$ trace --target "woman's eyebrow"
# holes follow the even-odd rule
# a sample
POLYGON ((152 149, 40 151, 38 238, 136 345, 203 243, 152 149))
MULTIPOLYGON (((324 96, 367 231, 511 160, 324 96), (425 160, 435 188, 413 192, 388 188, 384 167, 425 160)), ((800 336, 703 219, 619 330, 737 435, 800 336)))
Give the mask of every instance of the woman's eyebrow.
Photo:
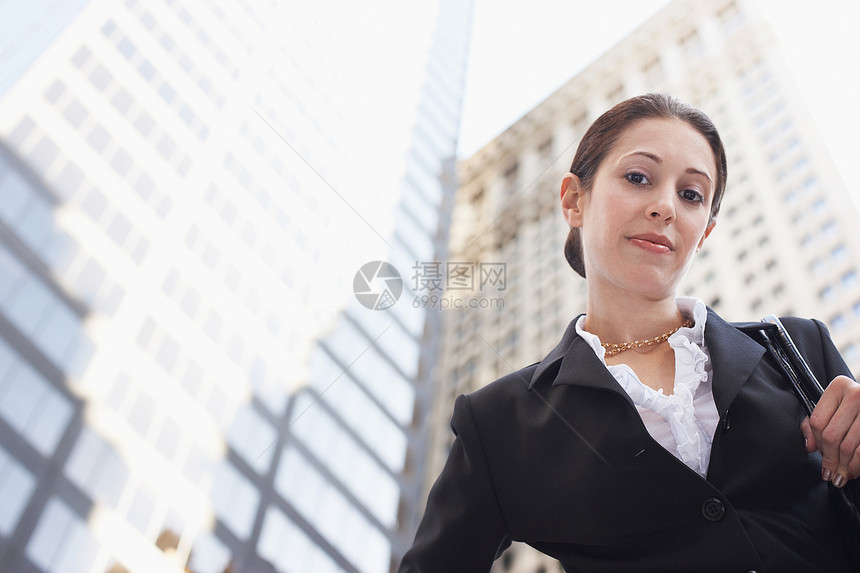
POLYGON ((659 164, 662 163, 662 159, 658 156, 652 153, 644 151, 634 151, 622 157, 622 159, 628 157, 635 155, 640 155, 650 159, 659 164))
POLYGON ((706 173, 700 170, 690 167, 685 170, 686 173, 691 174, 695 174, 704 176, 710 183, 711 181, 711 177, 706 173))
MULTIPOLYGON (((644 151, 634 151, 622 157, 622 159, 628 157, 636 155, 640 155, 652 160, 658 164, 662 164, 663 160, 658 156, 652 153, 644 151)), ((684 171, 689 174, 700 175, 704 176, 710 182, 712 181, 711 177, 705 172, 695 168, 689 167, 684 171)))

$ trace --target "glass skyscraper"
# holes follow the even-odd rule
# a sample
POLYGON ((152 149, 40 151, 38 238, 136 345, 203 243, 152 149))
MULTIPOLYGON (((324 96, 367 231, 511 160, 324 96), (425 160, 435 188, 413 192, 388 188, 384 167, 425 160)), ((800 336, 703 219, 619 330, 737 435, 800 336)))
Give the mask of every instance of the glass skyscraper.
POLYGON ((0 571, 243 571, 386 572, 401 558, 418 518, 425 430, 432 399, 427 365, 435 360, 438 314, 419 306, 409 274, 416 263, 442 258, 455 181, 453 168, 472 5, 444 0, 415 7, 385 3, 320 3, 181 0, 59 3, 42 0, 38 4, 17 2, 0 48, 4 71, 0 81, 0 571), (366 287, 403 286, 376 310, 354 296, 358 269, 379 269, 387 261, 399 276, 373 273, 366 287))

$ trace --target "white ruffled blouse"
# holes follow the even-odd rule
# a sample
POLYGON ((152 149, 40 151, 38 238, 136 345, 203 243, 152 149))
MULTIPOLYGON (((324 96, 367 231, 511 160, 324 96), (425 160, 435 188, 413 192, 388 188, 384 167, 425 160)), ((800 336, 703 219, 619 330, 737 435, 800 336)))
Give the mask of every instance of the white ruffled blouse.
MULTIPOLYGON (((708 469, 712 441, 719 419, 719 415, 714 402, 711 384, 712 370, 708 353, 704 340, 704 330, 707 317, 707 308, 701 300, 691 297, 678 297, 675 302, 682 314, 695 320, 692 327, 680 329, 667 339, 675 354, 675 367, 674 390, 672 395, 666 395, 643 384, 632 369, 625 364, 607 366, 609 371, 631 398, 642 418, 647 430, 655 440, 689 467, 704 477, 708 469)), ((597 336, 584 330, 585 315, 576 323, 576 331, 591 348, 605 366, 605 350, 597 336)))

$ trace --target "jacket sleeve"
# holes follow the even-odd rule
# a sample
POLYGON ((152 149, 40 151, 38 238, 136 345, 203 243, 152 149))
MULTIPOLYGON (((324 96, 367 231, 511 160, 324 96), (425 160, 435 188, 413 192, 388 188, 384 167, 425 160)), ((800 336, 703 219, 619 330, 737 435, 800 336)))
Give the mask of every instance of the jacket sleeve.
POLYGON ((412 546, 404 556, 398 569, 399 573, 445 573, 489 571, 495 558, 511 543, 498 502, 468 396, 461 395, 456 401, 451 425, 456 437, 443 470, 430 491, 424 515, 412 546))

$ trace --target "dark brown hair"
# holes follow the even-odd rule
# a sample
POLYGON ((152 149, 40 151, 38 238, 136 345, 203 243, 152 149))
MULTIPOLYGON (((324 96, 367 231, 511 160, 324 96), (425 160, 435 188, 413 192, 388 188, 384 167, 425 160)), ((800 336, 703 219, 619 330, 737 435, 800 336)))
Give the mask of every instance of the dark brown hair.
MULTIPOLYGON (((701 134, 708 142, 713 152, 717 169, 717 178, 708 222, 714 221, 718 213, 725 189, 727 176, 727 162, 724 148, 717 130, 710 118, 702 112, 670 95, 659 93, 650 93, 631 98, 616 105, 598 118, 589 128, 581 140, 570 169, 580 180, 583 189, 590 191, 597 172, 603 160, 612 149, 622 132, 636 122, 645 119, 678 119, 684 121, 701 134)), ((571 228, 565 244, 564 253, 569 264, 581 276, 586 277, 579 228, 571 228)))

